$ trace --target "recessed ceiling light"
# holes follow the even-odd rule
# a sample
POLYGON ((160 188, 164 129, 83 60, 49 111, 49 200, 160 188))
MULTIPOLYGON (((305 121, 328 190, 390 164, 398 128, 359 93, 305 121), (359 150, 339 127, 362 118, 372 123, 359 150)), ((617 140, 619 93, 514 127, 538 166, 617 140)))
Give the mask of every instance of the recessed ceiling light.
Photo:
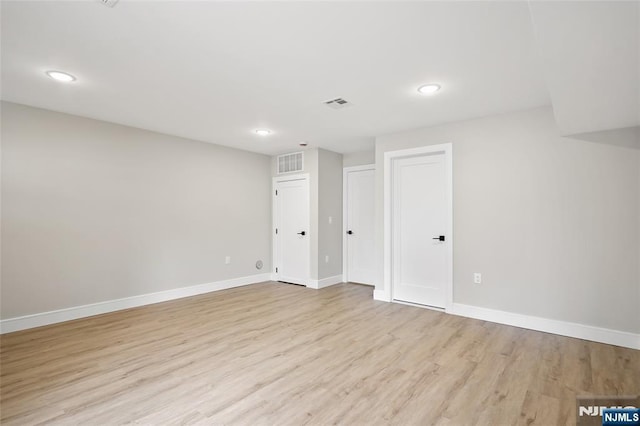
POLYGON ((50 70, 51 71, 46 71, 46 74, 50 77, 58 81, 65 82, 71 82, 76 80, 76 77, 72 75, 65 72, 60 71, 56 71, 50 70))
POLYGON ((267 129, 258 129, 254 131, 256 132, 255 133, 260 136, 267 136, 271 134, 272 132, 271 130, 267 129))
POLYGON ((418 92, 424 95, 430 95, 435 93, 440 90, 441 86, 437 84, 428 84, 421 86, 418 88, 418 92))

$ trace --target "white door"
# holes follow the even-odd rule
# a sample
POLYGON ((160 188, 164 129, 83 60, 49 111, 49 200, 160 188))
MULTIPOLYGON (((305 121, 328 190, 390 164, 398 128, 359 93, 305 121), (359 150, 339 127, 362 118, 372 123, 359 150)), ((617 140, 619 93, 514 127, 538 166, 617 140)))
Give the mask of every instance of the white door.
POLYGON ((444 153, 393 159, 392 166, 392 295, 394 300, 444 308, 446 303, 449 261, 448 245, 450 244, 450 236, 446 234, 449 221, 447 173, 444 153))
POLYGON ((346 221, 345 225, 346 233, 346 279, 351 282, 374 285, 375 281, 375 251, 374 228, 374 194, 375 186, 373 169, 346 171, 346 221))
POLYGON ((310 276, 309 265, 310 257, 309 234, 309 188, 307 179, 297 179, 293 180, 276 182, 275 187, 274 214, 276 231, 275 236, 275 249, 274 264, 277 280, 297 284, 307 285, 310 276))

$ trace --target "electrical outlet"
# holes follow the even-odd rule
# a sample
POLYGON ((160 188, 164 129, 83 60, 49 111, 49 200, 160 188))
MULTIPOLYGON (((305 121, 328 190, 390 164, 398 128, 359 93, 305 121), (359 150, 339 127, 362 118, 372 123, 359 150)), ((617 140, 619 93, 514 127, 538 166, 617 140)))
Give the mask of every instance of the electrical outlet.
POLYGON ((332 224, 333 220, 332 216, 329 216, 328 221, 329 224, 332 224))
POLYGON ((231 258, 230 256, 226 256, 225 259, 225 264, 230 264, 231 262, 231 258))
POLYGON ((327 254, 325 257, 325 263, 329 263, 329 257, 327 254))
POLYGON ((474 283, 477 284, 481 284, 482 282, 482 274, 480 273, 474 273, 473 275, 474 283))

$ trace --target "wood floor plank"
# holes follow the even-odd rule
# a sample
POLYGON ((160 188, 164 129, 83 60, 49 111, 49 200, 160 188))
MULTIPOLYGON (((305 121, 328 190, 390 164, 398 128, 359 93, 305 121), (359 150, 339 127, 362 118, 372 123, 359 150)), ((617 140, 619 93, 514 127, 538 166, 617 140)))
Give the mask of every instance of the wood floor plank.
POLYGON ((409 306, 373 301, 371 287, 349 284, 336 285, 317 291, 297 286, 269 282, 8 334, 0 336, 0 422, 4 425, 56 424, 287 425, 367 424, 436 425, 562 425, 575 423, 575 396, 640 394, 640 351, 510 327, 409 306))

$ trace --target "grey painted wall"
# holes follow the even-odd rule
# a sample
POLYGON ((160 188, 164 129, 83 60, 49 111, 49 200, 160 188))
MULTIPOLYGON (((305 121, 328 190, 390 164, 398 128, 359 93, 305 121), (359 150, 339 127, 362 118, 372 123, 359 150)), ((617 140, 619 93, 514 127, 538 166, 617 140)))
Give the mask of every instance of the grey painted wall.
MULTIPOLYGON (((383 152, 434 144, 453 142, 454 172, 454 302, 529 315, 631 332, 640 332, 640 316, 637 311, 640 300, 640 179, 640 151, 630 148, 586 142, 558 136, 551 108, 531 110, 406 132, 377 138, 376 145, 377 172, 376 181, 376 237, 379 266, 383 264, 383 152), (483 284, 475 285, 471 279, 474 272, 483 273, 483 284)), ((376 288, 383 289, 382 269, 380 269, 376 288)))
POLYGON ((640 126, 631 127, 614 129, 572 135, 566 136, 572 138, 591 142, 608 144, 633 148, 640 149, 640 126))
POLYGON ((2 102, 2 264, 1 303, 2 319, 255 274, 271 270, 271 236, 270 157, 84 118, 2 102), (253 266, 259 258, 266 264, 261 272, 253 266), (231 265, 223 264, 226 255, 231 256, 231 265))
POLYGON ((375 164, 375 150, 371 150, 369 151, 363 151, 345 154, 343 156, 343 166, 345 167, 365 165, 375 164))
POLYGON ((343 155, 322 149, 318 151, 319 155, 318 222, 319 241, 318 248, 318 280, 342 274, 342 240, 343 234, 342 219, 343 213, 342 209, 343 175, 343 155), (330 258, 326 262, 326 256, 330 258), (332 220, 329 222, 330 216, 332 220))

